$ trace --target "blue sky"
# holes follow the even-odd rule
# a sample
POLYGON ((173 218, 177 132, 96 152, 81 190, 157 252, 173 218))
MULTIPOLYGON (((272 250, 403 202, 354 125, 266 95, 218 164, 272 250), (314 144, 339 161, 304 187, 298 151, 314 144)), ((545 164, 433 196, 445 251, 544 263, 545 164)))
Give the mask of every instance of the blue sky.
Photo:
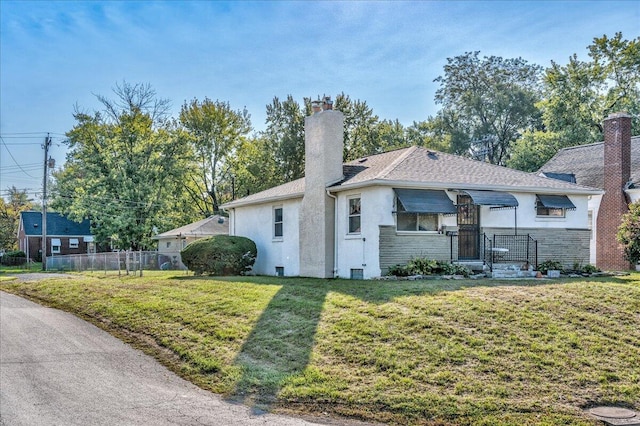
POLYGON ((41 144, 47 131, 54 137, 50 154, 61 168, 65 158, 64 134, 74 126, 74 104, 89 112, 99 108, 95 94, 110 96, 116 83, 149 83, 161 98, 170 99, 174 117, 184 102, 195 98, 228 101, 233 109, 248 108, 255 130, 264 129, 265 107, 276 96, 283 98, 290 94, 300 102, 307 97, 344 92, 354 99, 364 100, 381 119, 399 119, 405 126, 437 113, 434 96, 438 86, 432 81, 441 74, 447 58, 478 50, 482 56, 521 57, 529 62, 548 67, 552 60, 565 65, 572 54, 587 60, 587 47, 596 37, 621 31, 627 40, 640 36, 640 1, 458 1, 366 2, 240 1, 236 2, 178 1, 0 1, 0 195, 12 184, 33 194, 41 190, 43 155, 41 144))

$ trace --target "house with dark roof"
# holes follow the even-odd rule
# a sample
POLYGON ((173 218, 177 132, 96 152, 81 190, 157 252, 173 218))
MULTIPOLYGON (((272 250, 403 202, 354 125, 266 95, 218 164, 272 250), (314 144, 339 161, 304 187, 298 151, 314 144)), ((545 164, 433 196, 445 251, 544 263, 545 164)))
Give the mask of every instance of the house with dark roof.
POLYGON ((365 157, 343 164, 343 114, 326 108, 305 119, 305 177, 222 205, 229 214, 231 235, 247 236, 256 242, 258 253, 254 270, 257 274, 316 277, 373 278, 385 274, 391 266, 407 262, 413 257, 490 265, 505 259, 521 263, 523 267, 535 265, 538 261, 557 260, 569 267, 576 263, 586 264, 589 260, 589 235, 587 208, 589 198, 603 193, 599 189, 562 180, 548 178, 416 146, 365 157))
MULTIPOLYGON (((91 232, 89 219, 79 223, 71 220, 55 212, 48 212, 46 218, 47 256, 75 254, 81 254, 95 251, 95 243, 91 232)), ((18 233, 19 249, 25 252, 29 259, 37 260, 41 259, 42 247, 42 213, 35 211, 25 211, 20 214, 18 233)))
POLYGON ((616 238, 617 230, 621 222, 621 216, 628 211, 628 204, 640 200, 640 137, 631 137, 631 116, 623 113, 617 113, 609 116, 604 122, 604 141, 561 149, 539 171, 539 175, 564 180, 571 180, 580 185, 603 189, 603 194, 590 196, 588 204, 589 218, 589 226, 592 230, 590 242, 590 262, 605 270, 624 270, 630 267, 616 238))
POLYGON ((171 268, 182 269, 187 269, 181 260, 180 251, 190 243, 198 239, 209 237, 216 235, 229 235, 229 223, 226 217, 219 215, 214 215, 209 217, 159 234, 151 238, 158 241, 158 253, 165 257, 159 262, 161 266, 166 262, 170 262, 171 268))

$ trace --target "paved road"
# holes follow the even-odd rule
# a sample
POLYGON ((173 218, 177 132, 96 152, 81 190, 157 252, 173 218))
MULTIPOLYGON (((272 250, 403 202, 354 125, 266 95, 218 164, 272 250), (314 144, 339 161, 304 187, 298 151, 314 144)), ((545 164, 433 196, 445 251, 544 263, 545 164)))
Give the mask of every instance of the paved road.
POLYGON ((246 406, 230 404, 214 394, 205 391, 178 377, 141 352, 132 348, 98 328, 67 313, 45 307, 0 291, 0 426, 73 425, 265 425, 292 426, 317 424, 298 419, 254 412, 246 406))

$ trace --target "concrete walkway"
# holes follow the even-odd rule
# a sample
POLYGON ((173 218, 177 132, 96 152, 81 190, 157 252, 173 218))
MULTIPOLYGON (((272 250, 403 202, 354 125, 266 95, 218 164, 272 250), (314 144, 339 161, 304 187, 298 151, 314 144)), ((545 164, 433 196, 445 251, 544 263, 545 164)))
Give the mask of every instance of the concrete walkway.
MULTIPOLYGON (((47 308, 7 293, 0 292, 0 426, 75 425, 273 425, 291 426, 320 424, 299 419, 264 413, 255 413, 245 406, 228 403, 216 395, 201 389, 173 374, 150 357, 132 348, 98 328, 70 314, 58 310, 47 308)), ((322 424, 342 424, 328 420, 322 424)))

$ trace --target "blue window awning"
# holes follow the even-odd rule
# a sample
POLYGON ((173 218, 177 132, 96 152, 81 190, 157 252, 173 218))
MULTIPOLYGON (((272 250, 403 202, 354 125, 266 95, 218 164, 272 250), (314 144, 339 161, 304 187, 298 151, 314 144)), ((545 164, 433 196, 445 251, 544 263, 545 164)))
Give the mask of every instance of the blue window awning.
POLYGON ((474 204, 479 205, 485 205, 500 208, 516 208, 519 204, 516 198, 512 194, 505 192, 485 190, 464 190, 462 191, 472 198, 474 204))
POLYGON ((556 195, 536 194, 537 198, 540 204, 545 208, 562 209, 570 210, 574 210, 577 208, 566 195, 556 195))
POLYGON ((400 189, 394 188, 398 200, 405 212, 414 213, 424 213, 433 214, 437 213, 448 214, 456 214, 457 210, 451 199, 447 195, 445 191, 441 190, 400 189))

